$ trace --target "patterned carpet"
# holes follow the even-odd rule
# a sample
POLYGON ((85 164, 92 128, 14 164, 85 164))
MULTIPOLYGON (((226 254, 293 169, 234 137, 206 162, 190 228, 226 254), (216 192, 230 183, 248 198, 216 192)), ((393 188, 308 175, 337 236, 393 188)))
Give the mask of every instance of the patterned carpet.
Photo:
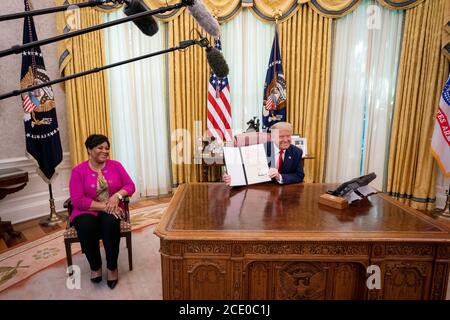
MULTIPOLYGON (((0 292, 24 280, 50 266, 63 260, 65 264, 66 259, 63 236, 64 230, 62 230, 37 240, 6 252, 0 255, 0 292)), ((169 204, 159 204, 152 206, 136 209, 130 211, 131 221, 133 231, 158 223, 169 204)), ((72 245, 72 256, 81 251, 80 250, 79 242, 72 245)))

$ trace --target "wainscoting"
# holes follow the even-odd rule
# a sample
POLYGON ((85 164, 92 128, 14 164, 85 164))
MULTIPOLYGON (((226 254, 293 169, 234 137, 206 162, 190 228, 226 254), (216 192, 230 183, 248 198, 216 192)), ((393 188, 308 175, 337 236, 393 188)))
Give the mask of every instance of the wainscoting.
MULTIPOLYGON (((0 169, 11 168, 17 168, 28 172, 29 177, 29 181, 23 190, 9 195, 0 201, 0 217, 5 221, 11 221, 13 224, 48 215, 50 214, 48 185, 43 181, 36 171, 37 166, 34 160, 23 157, 18 158, 0 159, 0 169)), ((63 206, 64 201, 68 198, 69 192, 69 183, 71 168, 69 153, 64 153, 62 161, 56 170, 58 175, 52 184, 56 210, 58 212, 64 211, 63 206)))

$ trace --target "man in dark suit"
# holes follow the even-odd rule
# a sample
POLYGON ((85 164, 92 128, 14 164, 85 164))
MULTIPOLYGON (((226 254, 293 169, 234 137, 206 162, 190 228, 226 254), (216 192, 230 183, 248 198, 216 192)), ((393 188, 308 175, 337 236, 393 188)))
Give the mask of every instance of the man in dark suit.
MULTIPOLYGON (((291 144, 291 138, 293 131, 293 125, 287 122, 279 122, 271 127, 271 138, 272 142, 267 142, 265 146, 268 164, 270 168, 268 173, 269 177, 280 184, 285 184, 298 183, 302 182, 304 178, 304 174, 302 158, 302 150, 291 144)), ((231 182, 231 176, 227 175, 224 175, 224 182, 229 185, 231 182)))

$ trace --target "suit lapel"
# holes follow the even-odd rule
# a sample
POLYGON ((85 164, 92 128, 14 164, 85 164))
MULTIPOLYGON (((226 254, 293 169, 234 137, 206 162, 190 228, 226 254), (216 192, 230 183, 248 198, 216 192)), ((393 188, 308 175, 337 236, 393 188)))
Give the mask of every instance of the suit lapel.
POLYGON ((291 154, 291 146, 287 149, 286 149, 283 162, 280 172, 284 172, 285 169, 287 165, 287 162, 290 162, 291 158, 290 160, 291 154))

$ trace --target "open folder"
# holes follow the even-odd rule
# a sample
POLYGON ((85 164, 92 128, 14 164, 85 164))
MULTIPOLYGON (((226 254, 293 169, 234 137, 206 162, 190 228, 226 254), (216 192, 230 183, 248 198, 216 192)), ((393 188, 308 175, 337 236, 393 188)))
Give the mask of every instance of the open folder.
POLYGON ((241 147, 224 147, 223 149, 226 168, 227 170, 227 174, 231 176, 231 186, 237 186, 255 184, 270 181, 271 179, 268 175, 269 169, 265 150, 263 144, 254 145, 241 147))

